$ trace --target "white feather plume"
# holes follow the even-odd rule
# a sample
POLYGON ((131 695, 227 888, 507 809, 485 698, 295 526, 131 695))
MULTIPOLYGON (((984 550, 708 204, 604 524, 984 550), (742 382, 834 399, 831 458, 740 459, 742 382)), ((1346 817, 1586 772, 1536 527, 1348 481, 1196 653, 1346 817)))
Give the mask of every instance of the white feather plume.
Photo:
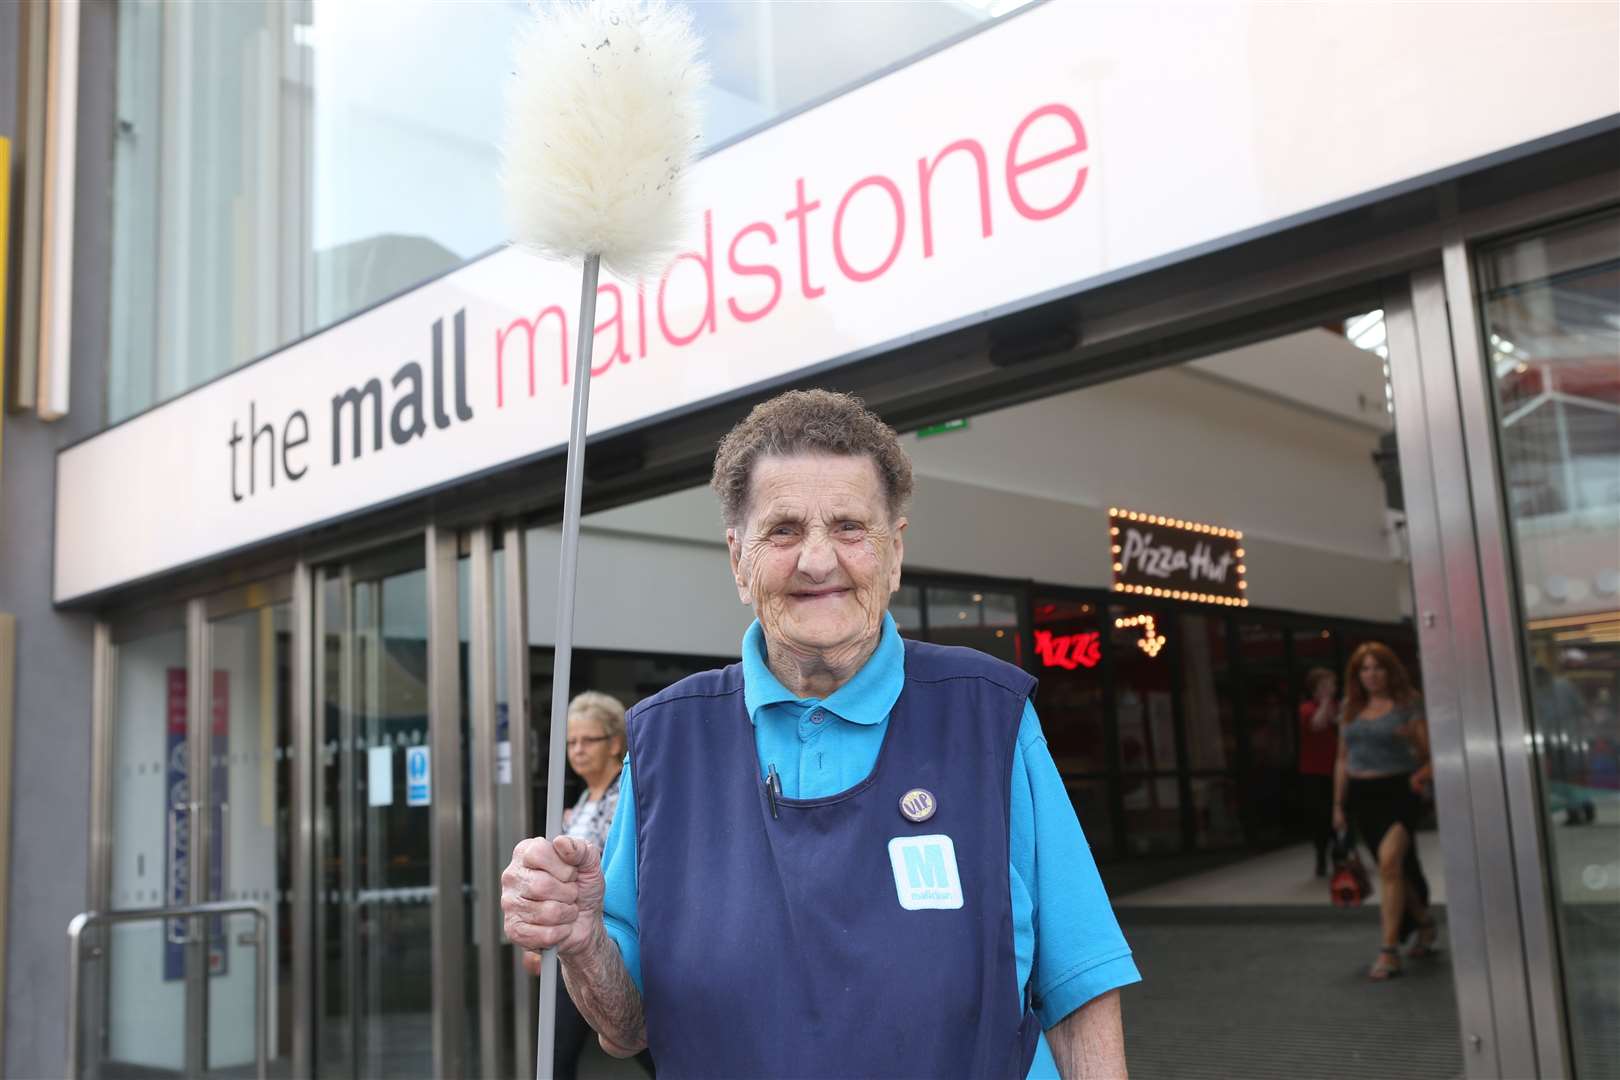
POLYGON ((509 95, 502 176, 515 241, 556 257, 576 258, 595 253, 614 272, 629 278, 661 270, 682 240, 689 217, 680 183, 694 160, 701 130, 700 99, 708 78, 688 11, 661 0, 554 0, 536 5, 535 20, 518 45, 516 70, 509 95))

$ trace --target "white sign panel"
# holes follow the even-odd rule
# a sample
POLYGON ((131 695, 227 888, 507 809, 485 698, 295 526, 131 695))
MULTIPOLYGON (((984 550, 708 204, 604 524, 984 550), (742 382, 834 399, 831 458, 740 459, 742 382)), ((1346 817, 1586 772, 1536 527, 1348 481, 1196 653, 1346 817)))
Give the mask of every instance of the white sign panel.
POLYGON ((394 800, 393 769, 392 760, 394 749, 390 744, 367 748, 367 789, 368 805, 375 807, 392 805, 394 800))
MULTIPOLYGON (((1054 3, 1032 8, 964 41, 715 153, 696 166, 693 246, 656 282, 603 281, 599 295, 591 431, 602 432, 784 377, 800 369, 984 317, 985 313, 1620 112, 1616 4, 1297 5, 1252 3, 1164 6, 1054 3)), ((551 451, 566 442, 578 269, 504 250, 66 450, 58 458, 55 598, 70 601, 551 451)))

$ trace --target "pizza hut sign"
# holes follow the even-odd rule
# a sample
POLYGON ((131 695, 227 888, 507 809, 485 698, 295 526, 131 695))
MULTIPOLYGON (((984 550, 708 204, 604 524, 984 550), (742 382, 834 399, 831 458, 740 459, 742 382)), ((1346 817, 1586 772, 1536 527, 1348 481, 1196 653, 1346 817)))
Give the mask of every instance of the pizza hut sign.
POLYGON ((1228 527, 1110 507, 1109 518, 1114 592, 1232 606, 1247 606, 1245 553, 1242 532, 1228 527))

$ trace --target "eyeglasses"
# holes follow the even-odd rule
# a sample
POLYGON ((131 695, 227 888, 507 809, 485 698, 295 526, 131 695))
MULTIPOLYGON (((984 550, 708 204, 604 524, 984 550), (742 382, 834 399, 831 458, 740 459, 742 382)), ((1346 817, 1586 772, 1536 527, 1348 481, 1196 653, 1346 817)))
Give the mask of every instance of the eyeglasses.
POLYGON ((601 736, 585 736, 571 737, 566 740, 566 745, 569 750, 573 749, 577 746, 586 746, 609 740, 611 736, 603 735, 601 736))

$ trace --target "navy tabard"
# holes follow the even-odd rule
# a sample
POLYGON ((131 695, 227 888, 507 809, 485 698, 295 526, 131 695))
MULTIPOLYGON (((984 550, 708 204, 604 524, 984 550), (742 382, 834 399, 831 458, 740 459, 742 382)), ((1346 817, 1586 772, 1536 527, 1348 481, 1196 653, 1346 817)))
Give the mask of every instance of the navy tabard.
POLYGON ((906 641, 904 685, 871 775, 842 794, 802 800, 771 800, 760 773, 753 728, 744 705, 741 664, 689 677, 631 709, 627 721, 637 828, 638 910, 646 1023, 650 1049, 662 1077, 1025 1077, 1040 1035, 1026 986, 1022 1015, 1017 1006, 1008 845, 1011 765, 1022 711, 1036 681, 1022 670, 975 651, 906 641), (938 807, 931 818, 915 824, 900 813, 901 797, 917 787, 932 793, 938 807))

